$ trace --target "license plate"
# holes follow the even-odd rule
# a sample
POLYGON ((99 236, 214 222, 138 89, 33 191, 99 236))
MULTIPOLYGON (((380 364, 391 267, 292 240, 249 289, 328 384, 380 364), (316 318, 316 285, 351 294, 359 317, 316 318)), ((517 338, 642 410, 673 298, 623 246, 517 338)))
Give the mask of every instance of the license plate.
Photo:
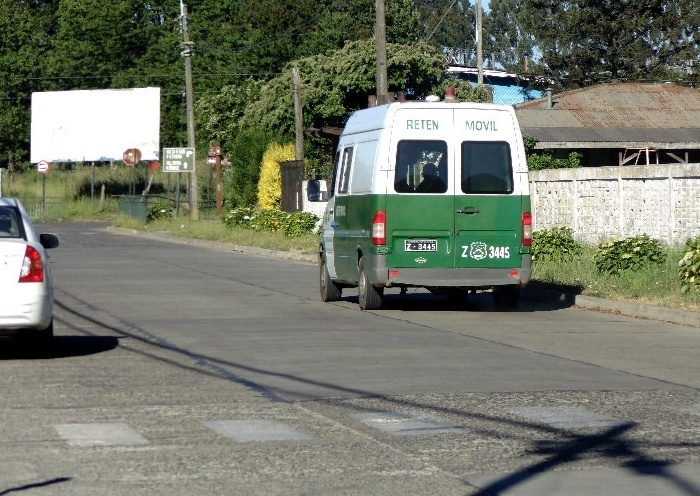
POLYGON ((422 251, 437 251, 437 240, 432 240, 405 240, 405 251, 409 252, 422 251))

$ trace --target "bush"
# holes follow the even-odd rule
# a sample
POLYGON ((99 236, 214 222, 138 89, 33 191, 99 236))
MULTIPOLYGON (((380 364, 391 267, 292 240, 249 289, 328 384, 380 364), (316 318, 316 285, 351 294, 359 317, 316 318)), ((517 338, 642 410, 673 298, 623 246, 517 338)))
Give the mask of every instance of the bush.
POLYGON ((290 213, 277 210, 257 210, 251 207, 240 207, 232 210, 222 218, 223 223, 228 227, 239 226, 260 231, 273 232, 282 231, 286 237, 294 237, 312 233, 319 219, 316 215, 306 212, 300 212, 290 213))
POLYGON ((263 210, 272 210, 279 209, 281 198, 281 177, 280 166, 281 162, 290 161, 295 159, 295 147, 293 143, 282 145, 273 142, 269 144, 263 156, 258 185, 258 200, 259 204, 263 210))
POLYGON ((580 167, 580 162, 583 155, 577 152, 572 152, 565 158, 556 158, 548 154, 543 154, 537 153, 529 155, 527 159, 528 170, 560 169, 567 168, 576 168, 580 167))
POLYGON ((667 257, 660 243, 645 234, 643 235, 608 241, 599 244, 593 258, 594 264, 599 272, 605 274, 618 274, 626 270, 639 270, 652 264, 663 264, 667 257))
POLYGON ((582 252, 582 245, 575 240, 573 236, 572 229, 568 227, 553 227, 555 228, 539 230, 533 233, 532 246, 532 255, 533 261, 546 259, 553 260, 569 260, 576 256, 580 256, 582 252))
POLYGON ((159 204, 149 208, 147 215, 147 221, 149 222, 168 219, 172 218, 174 214, 173 209, 170 205, 166 204, 159 204))
POLYGON ((687 293, 692 289, 696 291, 700 291, 700 237, 692 239, 688 239, 685 244, 685 253, 678 263, 678 272, 682 287, 681 286, 682 293, 687 293))
POLYGON ((241 226, 251 228, 252 219, 256 214, 254 207, 239 207, 231 210, 222 217, 222 222, 228 227, 241 226))

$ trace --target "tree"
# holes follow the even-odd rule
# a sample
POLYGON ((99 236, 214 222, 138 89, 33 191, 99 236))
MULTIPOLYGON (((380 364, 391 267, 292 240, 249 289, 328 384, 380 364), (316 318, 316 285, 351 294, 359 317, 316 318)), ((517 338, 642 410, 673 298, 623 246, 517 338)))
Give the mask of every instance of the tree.
POLYGON ((535 40, 523 25, 521 21, 521 0, 490 0, 490 12, 484 18, 484 27, 483 34, 485 55, 491 60, 491 66, 500 66, 508 71, 516 73, 528 73, 536 71, 533 60, 535 40))
POLYGON ((475 60, 475 13, 468 0, 435 0, 420 2, 419 9, 424 25, 425 31, 422 40, 440 47, 444 50, 450 62, 455 63, 466 64, 471 60, 475 60))
POLYGON ((541 54, 541 65, 546 74, 563 82, 564 86, 582 86, 602 80, 619 79, 640 79, 664 77, 669 69, 683 66, 698 56, 700 5, 692 0, 580 0, 573 2, 562 2, 558 0, 523 0, 518 15, 519 23, 536 39, 536 50, 541 54))
POLYGON ((51 2, 33 2, 13 0, 0 0, 0 30, 3 34, 3 41, 0 45, 0 73, 4 75, 0 80, 0 145, 0 165, 18 165, 29 159, 31 93, 40 89, 39 81, 42 75, 42 62, 49 48, 47 34, 51 29, 54 6, 51 2))
POLYGON ((118 72, 130 68, 146 51, 146 40, 142 38, 140 11, 134 0, 116 0, 107 3, 100 0, 62 0, 59 4, 56 14, 57 25, 47 69, 54 78, 56 89, 105 89, 111 86, 112 79, 118 72))

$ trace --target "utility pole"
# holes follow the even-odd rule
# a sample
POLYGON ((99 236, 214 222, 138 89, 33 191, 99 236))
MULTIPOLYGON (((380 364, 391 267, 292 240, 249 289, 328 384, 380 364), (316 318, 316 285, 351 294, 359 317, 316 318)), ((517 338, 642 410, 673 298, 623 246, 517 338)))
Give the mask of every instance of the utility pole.
POLYGON ((376 77, 377 105, 382 105, 387 103, 388 86, 387 81, 386 28, 385 13, 385 4, 384 0, 376 0, 376 15, 375 26, 376 48, 376 77))
POLYGON ((304 158, 303 139, 303 119, 301 95, 301 79, 299 69, 296 65, 293 68, 293 90, 294 98, 295 120, 295 160, 303 162, 304 158))
MULTIPOLYGON (((193 49, 192 44, 189 38, 187 8, 181 0, 180 4, 181 10, 181 17, 183 36, 183 47, 181 54, 184 59, 185 73, 186 108, 188 148, 195 148, 195 137, 192 80, 192 61, 191 61, 193 49)), ((199 220, 198 200, 198 191, 196 169, 194 164, 192 172, 188 174, 189 178, 189 204, 190 218, 193 220, 199 220)))
POLYGON ((476 30, 477 52, 477 60, 478 80, 478 84, 481 85, 483 84, 483 53, 482 30, 482 15, 481 0, 476 0, 476 30))

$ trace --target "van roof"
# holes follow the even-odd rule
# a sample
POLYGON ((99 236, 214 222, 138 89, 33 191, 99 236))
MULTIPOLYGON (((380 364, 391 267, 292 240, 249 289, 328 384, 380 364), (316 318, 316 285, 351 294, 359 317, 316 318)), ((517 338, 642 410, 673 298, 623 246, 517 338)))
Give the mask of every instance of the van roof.
POLYGON ((488 103, 464 102, 448 102, 440 101, 436 102, 418 101, 409 101, 405 102, 397 102, 355 111, 348 120, 344 129, 343 134, 351 134, 375 130, 390 127, 395 113, 399 108, 423 109, 427 110, 451 108, 458 109, 505 110, 514 113, 513 107, 509 105, 504 105, 488 103))

